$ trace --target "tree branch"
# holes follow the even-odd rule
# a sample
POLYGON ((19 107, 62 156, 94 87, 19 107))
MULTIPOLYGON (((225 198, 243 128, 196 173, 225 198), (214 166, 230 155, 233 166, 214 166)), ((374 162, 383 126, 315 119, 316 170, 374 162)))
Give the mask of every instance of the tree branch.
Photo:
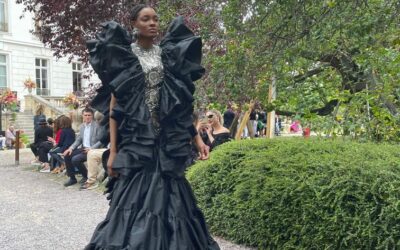
MULTIPOLYGON (((339 101, 336 99, 334 100, 332 100, 325 105, 325 106, 311 110, 310 113, 316 114, 320 116, 326 116, 332 113, 339 101)), ((276 114, 278 115, 289 116, 298 115, 302 117, 306 114, 305 113, 301 113, 289 111, 279 110, 275 110, 276 114)))
POLYGON ((327 68, 323 66, 311 70, 303 74, 298 75, 294 76, 294 83, 301 82, 314 75, 316 75, 322 72, 327 68))

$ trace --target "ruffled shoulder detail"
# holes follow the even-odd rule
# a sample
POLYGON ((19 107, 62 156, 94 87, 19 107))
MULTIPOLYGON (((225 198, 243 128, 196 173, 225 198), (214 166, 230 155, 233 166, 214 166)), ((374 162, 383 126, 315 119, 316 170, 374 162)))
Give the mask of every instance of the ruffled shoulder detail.
POLYGON ((191 144, 193 121, 192 117, 195 85, 193 81, 197 80, 203 75, 205 70, 201 65, 202 49, 202 45, 201 38, 194 35, 192 31, 185 25, 182 16, 174 19, 160 45, 162 49, 162 57, 164 68, 164 80, 163 85, 160 91, 160 122, 164 131, 161 138, 161 145, 160 160, 163 171, 178 174, 183 174, 185 163, 191 152, 191 144))
MULTIPOLYGON (((91 103, 92 107, 104 114, 103 125, 106 125, 109 117, 109 106, 112 92, 117 97, 122 97, 132 89, 132 84, 127 83, 127 79, 131 79, 134 74, 138 75, 142 72, 138 58, 133 53, 131 49, 132 38, 128 31, 114 21, 101 23, 102 31, 96 35, 96 39, 87 41, 87 46, 89 50, 89 61, 92 67, 102 82, 102 86, 97 90, 97 94, 91 103)), ((122 111, 120 107, 115 107, 115 116, 116 120, 121 120, 122 111)))
POLYGON ((130 175, 144 168, 149 168, 159 164, 163 172, 168 172, 175 176, 183 175, 186 160, 191 151, 193 101, 193 95, 195 88, 193 82, 201 77, 204 73, 204 69, 201 65, 202 47, 201 39, 193 34, 185 25, 182 17, 177 17, 171 24, 160 45, 162 52, 161 56, 164 69, 164 76, 159 93, 159 119, 161 130, 159 136, 155 135, 151 120, 151 115, 145 102, 145 94, 146 82, 144 73, 138 59, 131 49, 131 38, 128 32, 114 21, 103 24, 103 31, 96 36, 96 40, 87 42, 90 53, 90 63, 102 81, 103 86, 98 90, 98 94, 91 103, 94 108, 105 114, 103 125, 108 126, 109 107, 111 92, 116 98, 116 103, 111 115, 118 123, 118 154, 113 165, 115 171, 126 176, 130 175))
POLYGON ((95 40, 87 41, 90 56, 89 61, 95 71, 98 75, 102 82, 102 87, 97 90, 98 93, 91 103, 92 107, 104 114, 105 116, 102 121, 102 125, 106 127, 106 133, 109 134, 109 116, 118 122, 118 144, 119 150, 117 160, 113 165, 116 172, 125 175, 130 175, 134 168, 142 168, 142 162, 152 158, 152 147, 155 137, 151 127, 150 115, 144 101, 145 77, 139 61, 137 57, 132 51, 131 46, 132 40, 130 34, 121 26, 115 22, 102 23, 103 30, 97 35, 95 40), (111 113, 109 111, 111 96, 112 92, 116 98, 116 103, 111 113))
POLYGON ((87 41, 87 46, 89 50, 89 61, 94 70, 98 75, 103 85, 108 85, 120 72, 128 67, 134 57, 134 56, 130 49, 130 44, 132 43, 132 39, 129 33, 120 25, 113 21, 101 23, 102 31, 96 35, 96 39, 87 41))
POLYGON ((113 21, 101 23, 102 30, 96 35, 96 39, 93 39, 86 42, 87 47, 89 51, 89 62, 101 81, 103 85, 97 90, 97 94, 91 102, 91 106, 100 112, 104 115, 101 125, 105 128, 103 133, 99 137, 103 144, 108 144, 109 138, 108 134, 109 116, 110 114, 109 109, 113 87, 109 84, 117 75, 127 67, 120 59, 126 57, 126 53, 132 40, 128 32, 117 23, 113 21))
MULTIPOLYGON (((176 119, 176 113, 180 113, 184 116, 193 113, 192 102, 194 101, 193 96, 195 89, 194 81, 198 80, 204 74, 205 70, 201 65, 202 51, 202 45, 201 38, 194 35, 192 31, 185 25, 183 17, 178 17, 173 20, 160 44, 162 51, 162 57, 165 74, 165 83, 161 91, 161 96, 167 98, 161 98, 160 120, 167 122, 176 119)), ((191 123, 192 119, 186 119, 186 122, 191 123)), ((186 129, 188 124, 184 124, 186 129)), ((184 119, 182 116, 180 120, 184 119)))
POLYGON ((202 77, 205 71, 201 65, 202 51, 202 42, 200 37, 194 35, 192 31, 185 25, 183 17, 177 17, 171 23, 166 34, 162 40, 160 46, 167 59, 165 62, 174 74, 184 76, 189 74, 192 81, 196 81, 202 77))

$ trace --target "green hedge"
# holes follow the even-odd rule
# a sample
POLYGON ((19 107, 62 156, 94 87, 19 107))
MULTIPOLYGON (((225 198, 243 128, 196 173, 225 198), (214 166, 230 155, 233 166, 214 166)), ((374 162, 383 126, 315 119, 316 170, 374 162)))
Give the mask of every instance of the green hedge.
POLYGON ((400 249, 400 151, 398 145, 362 144, 350 142, 313 139, 309 140, 299 139, 249 140, 224 144, 212 153, 210 160, 198 163, 189 169, 187 175, 213 234, 221 236, 239 243, 266 249, 400 249))

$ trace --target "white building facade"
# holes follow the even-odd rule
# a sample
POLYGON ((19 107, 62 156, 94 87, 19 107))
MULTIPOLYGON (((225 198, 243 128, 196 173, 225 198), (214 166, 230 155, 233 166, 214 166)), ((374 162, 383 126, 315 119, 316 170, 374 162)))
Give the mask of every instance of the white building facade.
POLYGON ((29 93, 24 87, 23 82, 29 78, 36 82, 37 88, 33 90, 33 95, 50 96, 64 96, 69 93, 76 91, 80 91, 86 86, 87 82, 82 77, 83 70, 82 65, 79 61, 69 63, 67 58, 56 59, 52 55, 52 51, 44 46, 30 31, 34 29, 34 21, 31 13, 24 13, 22 20, 20 17, 23 13, 23 5, 16 4, 14 0, 0 0, 0 88, 7 88, 17 92, 18 99, 23 101, 23 96, 29 93))

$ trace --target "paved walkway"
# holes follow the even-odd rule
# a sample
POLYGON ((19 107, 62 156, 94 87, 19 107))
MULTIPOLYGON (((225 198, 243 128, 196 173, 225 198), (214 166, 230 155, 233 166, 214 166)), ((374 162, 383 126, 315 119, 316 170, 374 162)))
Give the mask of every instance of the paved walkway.
MULTIPOLYGON (((85 191, 79 191, 77 185, 67 188, 63 187, 62 182, 66 180, 66 176, 61 176, 49 174, 42 174, 29 164, 32 159, 32 154, 29 149, 22 149, 19 167, 14 166, 14 151, 0 151, 0 250, 26 250, 30 249, 47 250, 68 250, 83 249, 89 240, 97 224, 104 218, 108 208, 108 202, 99 190, 85 191)), ((217 239, 222 250, 249 250, 246 248, 232 244, 221 239, 217 239)))

